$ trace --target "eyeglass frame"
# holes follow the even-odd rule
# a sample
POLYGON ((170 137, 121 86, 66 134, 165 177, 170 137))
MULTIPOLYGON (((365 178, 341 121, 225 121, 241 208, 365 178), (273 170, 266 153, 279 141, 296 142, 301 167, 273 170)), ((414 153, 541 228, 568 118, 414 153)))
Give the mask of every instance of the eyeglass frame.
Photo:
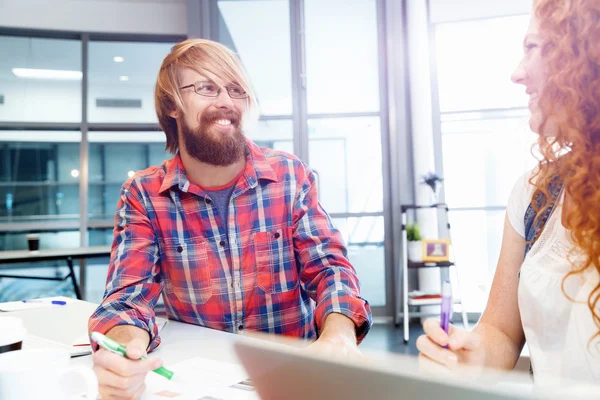
MULTIPOLYGON (((217 98, 220 94, 222 89, 225 88, 228 95, 231 99, 241 100, 249 98, 249 93, 244 90, 244 97, 232 97, 230 93, 229 94, 229 89, 233 87, 225 85, 218 87, 216 94, 215 96, 203 94, 197 92, 196 85, 200 83, 209 83, 218 86, 215 82, 207 80, 203 80, 178 88, 181 90, 186 89, 192 87, 194 92, 198 95, 205 97, 213 98, 217 98)), ((234 87, 239 88, 243 90, 243 87, 239 85, 235 85, 234 87)))

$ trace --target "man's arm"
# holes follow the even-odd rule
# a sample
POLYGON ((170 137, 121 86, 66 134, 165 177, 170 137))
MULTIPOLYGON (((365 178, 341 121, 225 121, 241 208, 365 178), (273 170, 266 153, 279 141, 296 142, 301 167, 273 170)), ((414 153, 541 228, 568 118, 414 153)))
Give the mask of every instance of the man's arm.
MULTIPOLYGON (((162 288, 159 277, 158 257, 158 246, 155 239, 155 234, 147 215, 147 211, 137 188, 133 187, 136 181, 131 181, 123 186, 115 220, 114 238, 104 298, 102 303, 89 319, 88 330, 121 335, 128 333, 134 337, 140 335, 136 330, 126 328, 114 330, 118 326, 132 326, 146 332, 143 339, 149 342, 149 350, 155 349, 160 342, 153 309, 159 297, 162 288)), ((124 342, 126 337, 121 338, 124 342)))
POLYGON ((139 340, 145 344, 145 348, 148 348, 150 341, 150 336, 149 332, 134 325, 117 325, 110 329, 106 334, 106 336, 112 339, 121 344, 126 345, 135 339, 139 340))
POLYGON ((354 342, 360 342, 371 327, 371 311, 367 302, 360 297, 359 281, 354 269, 347 258, 347 251, 339 231, 335 229, 328 215, 319 204, 314 175, 303 164, 298 175, 299 187, 294 206, 293 219, 294 243, 296 258, 300 266, 300 279, 312 299, 316 301, 315 320, 321 337, 354 337, 354 342), (352 321, 354 331, 350 334, 350 325, 352 321))
POLYGON ((356 344, 357 340, 356 331, 356 326, 353 320, 340 313, 331 313, 326 318, 320 335, 320 339, 335 342, 342 342, 348 344, 356 344))

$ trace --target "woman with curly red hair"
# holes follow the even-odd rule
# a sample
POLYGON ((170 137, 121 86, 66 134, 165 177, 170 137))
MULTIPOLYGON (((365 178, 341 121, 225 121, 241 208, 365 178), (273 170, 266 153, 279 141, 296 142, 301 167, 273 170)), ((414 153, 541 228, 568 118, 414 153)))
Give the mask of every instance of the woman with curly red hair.
POLYGON ((535 0, 530 26, 524 41, 524 57, 512 77, 513 82, 524 85, 529 96, 530 128, 539 135, 538 145, 542 157, 537 167, 517 182, 510 197, 505 220, 502 248, 488 303, 479 323, 471 332, 451 326, 447 335, 440 327, 439 322, 431 319, 424 322, 425 333, 416 342, 421 355, 449 367, 464 364, 505 369, 513 369, 526 341, 529 347, 535 382, 556 384, 564 378, 600 383, 600 46, 600 0, 535 0))

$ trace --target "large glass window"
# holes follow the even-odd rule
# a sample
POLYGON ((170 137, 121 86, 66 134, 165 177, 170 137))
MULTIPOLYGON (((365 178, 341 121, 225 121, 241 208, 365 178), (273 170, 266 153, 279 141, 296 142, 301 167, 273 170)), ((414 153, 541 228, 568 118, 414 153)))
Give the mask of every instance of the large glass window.
POLYGON ((527 29, 529 16, 518 16, 449 23, 436 25, 435 30, 436 52, 440 108, 441 112, 517 107, 527 105, 527 97, 522 87, 510 83, 510 76, 522 57, 522 42, 527 29))
MULTIPOLYGON (((146 131, 149 125, 157 122, 153 97, 154 87, 160 64, 178 38, 165 38, 163 43, 106 41, 106 35, 102 35, 102 41, 94 41, 93 33, 91 40, 51 39, 0 35, 0 120, 3 124, 0 130, 0 250, 22 250, 27 248, 26 233, 41 234, 40 249, 79 247, 82 243, 81 230, 85 228, 80 207, 80 189, 87 191, 86 207, 90 225, 89 245, 111 244, 112 224, 122 184, 134 173, 151 165, 159 165, 172 155, 165 152, 165 137, 162 132, 146 131), (87 120, 82 122, 82 76, 88 74, 87 120), (116 132, 110 124, 127 124, 128 132, 116 132), (87 71, 82 71, 82 53, 88 54, 87 71), (83 126, 87 127, 87 137, 83 138, 81 132, 83 126), (105 125, 114 130, 108 132, 100 131, 105 125), (80 188, 80 182, 88 181, 87 187, 80 188), (80 154, 87 154, 88 159, 80 160, 80 154), (82 161, 89 166, 81 171, 82 161), (89 143, 88 151, 82 147, 89 143)), ((0 283, 0 299, 17 299, 34 296, 60 294, 72 295, 70 284, 64 288, 55 282, 3 279, 0 283)), ((86 281, 88 298, 98 302, 104 289, 107 260, 94 260, 92 271, 86 281)), ((63 267, 64 262, 47 262, 26 269, 25 273, 44 275, 65 272, 46 267, 63 267)), ((15 264, 14 268, 18 269, 23 265, 15 264)), ((70 33, 64 37, 78 36, 70 33)))
POLYGON ((119 200, 121 185, 138 171, 145 169, 151 166, 158 166, 173 156, 165 151, 165 136, 163 132, 90 132, 89 137, 90 144, 89 153, 89 201, 88 212, 91 218, 98 219, 112 220, 116 211, 116 207, 119 200))
MULTIPOLYGON (((376 0, 343 0, 294 2, 287 0, 211 0, 210 32, 239 56, 255 89, 259 105, 259 119, 245 127, 245 133, 259 145, 296 154, 317 172, 321 201, 341 229, 348 244, 350 258, 363 282, 363 293, 373 305, 388 307, 385 278, 391 267, 391 260, 385 260, 384 237, 383 164, 382 134, 379 73, 380 43, 376 0)), ((32 130, 41 129, 39 123, 52 122, 49 136, 26 138, 16 131, 24 128, 21 123, 6 127, 7 140, 0 140, 3 157, 0 172, 0 218, 23 218, 74 215, 82 222, 81 231, 87 230, 89 245, 108 244, 112 241, 112 224, 121 186, 135 172, 160 163, 172 156, 164 151, 165 138, 163 132, 146 132, 156 121, 153 98, 153 89, 160 64, 177 38, 164 38, 164 42, 129 42, 131 36, 92 34, 79 36, 84 40, 8 38, 0 47, 5 56, 0 62, 0 121, 34 123, 32 130), (73 72, 71 81, 28 80, 10 75, 14 63, 30 68, 58 69, 73 72), (18 83, 19 103, 13 108, 14 93, 3 87, 8 78, 18 83), (79 181, 87 183, 87 203, 79 205, 79 181), (63 138, 76 130, 85 132, 85 137, 63 138), (87 71, 82 71, 82 54, 87 54, 87 71), (86 93, 87 110, 82 110, 83 88, 86 93), (80 87, 82 74, 87 76, 87 88, 80 87), (25 166, 18 156, 36 161, 25 166), (89 166, 80 171, 81 161, 89 166)), ((89 281, 88 293, 100 293, 105 279, 89 281)), ((14 227, 6 224, 5 231, 14 227)))
POLYGON ((89 74, 88 113, 90 122, 104 122, 153 123, 158 122, 154 106, 154 88, 159 69, 165 57, 169 52, 174 43, 130 43, 102 41, 103 42, 92 41, 89 45, 89 74))
POLYGON ((246 129, 246 134, 259 145, 293 153, 295 143, 300 143, 300 156, 317 175, 320 203, 333 216, 347 243, 351 261, 359 273, 364 295, 372 305, 386 306, 383 191, 383 177, 379 88, 379 49, 376 0, 335 0, 321 1, 305 0, 303 10, 295 3, 283 0, 219 0, 218 40, 237 52, 248 71, 258 97, 261 118, 258 123, 246 129), (303 24, 291 33, 290 17, 303 24), (297 115, 292 115, 293 100, 300 105, 297 115), (292 76, 293 65, 301 76, 292 76), (300 121, 301 127, 294 128, 293 120, 300 121), (296 43, 297 53, 292 53, 292 43, 296 43), (292 79, 299 84, 292 91, 292 79), (371 213, 366 218, 360 213, 371 213))
POLYGON ((379 112, 379 93, 377 20, 375 0, 306 0, 305 4, 306 38, 306 68, 307 102, 309 114, 364 112, 379 112))
POLYGON ((325 209, 334 216, 334 222, 343 235, 348 248, 349 258, 357 272, 361 285, 361 294, 373 307, 386 307, 386 266, 384 240, 385 236, 383 191, 384 185, 379 94, 379 65, 376 2, 372 0, 330 1, 307 0, 304 4, 304 14, 306 38, 306 86, 308 149, 308 164, 317 174, 320 201, 325 209))
POLYGON ((469 312, 480 312, 484 309, 499 256, 504 222, 505 209, 511 189, 518 178, 536 165, 531 150, 536 138, 528 126, 529 112, 524 88, 510 83, 510 77, 522 57, 522 41, 527 28, 528 15, 437 24, 434 28, 436 45, 437 79, 440 107, 445 199, 451 211, 452 237, 465 305, 469 312))
POLYGON ((246 129, 245 134, 260 146, 285 151, 293 155, 293 128, 291 120, 282 120, 276 119, 274 120, 261 120, 254 123, 246 129))
POLYGON ((69 40, 8 36, 0 35, 0 117, 0 121, 25 122, 81 122, 81 42, 77 40, 69 40))
POLYGON ((251 79, 259 104, 259 111, 261 115, 292 115, 291 72, 291 62, 289 10, 289 2, 285 0, 258 1, 254 0, 218 0, 219 16, 219 41, 235 51, 242 61, 251 79))
POLYGON ((444 154, 445 194, 447 203, 454 207, 491 207, 506 206, 510 192, 517 178, 535 165, 536 161, 532 154, 531 147, 537 137, 529 129, 527 121, 528 112, 524 109, 518 113, 492 113, 485 119, 443 120, 442 125, 442 139, 444 154))
POLYGON ((82 135, 78 132, 60 132, 22 131, 17 135, 10 131, 0 131, 0 221, 10 222, 27 221, 55 218, 78 218, 79 208, 79 143, 82 135))
POLYGON ((308 121, 310 148, 309 146, 310 165, 318 174, 319 181, 320 199, 325 208, 332 213, 348 213, 377 212, 383 210, 383 190, 381 137, 379 117, 350 117, 352 118, 312 119, 308 121))
POLYGON ((385 287, 384 219, 382 215, 381 217, 362 217, 334 218, 333 221, 336 227, 341 233, 348 248, 348 256, 358 275, 361 287, 361 296, 367 299, 372 306, 382 306, 386 305, 385 290, 381 289, 385 287))

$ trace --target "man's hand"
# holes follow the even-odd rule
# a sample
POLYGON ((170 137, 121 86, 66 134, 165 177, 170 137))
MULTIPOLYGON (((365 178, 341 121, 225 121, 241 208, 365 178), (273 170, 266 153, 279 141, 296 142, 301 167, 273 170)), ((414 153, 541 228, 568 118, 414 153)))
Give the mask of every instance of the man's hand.
POLYGON ((145 389, 145 377, 148 372, 161 366, 163 361, 156 359, 139 360, 145 354, 149 341, 149 334, 138 327, 122 325, 113 328, 107 332, 107 336, 126 346, 127 350, 127 358, 112 353, 102 348, 95 352, 93 357, 94 365, 93 369, 97 376, 99 384, 98 388, 102 399, 136 399, 140 398, 145 389))
POLYGON ((344 315, 337 313, 331 313, 326 317, 322 331, 317 341, 316 341, 307 348, 309 352, 323 356, 329 356, 329 355, 346 357, 361 356, 361 353, 358 348, 356 337, 356 328, 354 322, 344 315))

